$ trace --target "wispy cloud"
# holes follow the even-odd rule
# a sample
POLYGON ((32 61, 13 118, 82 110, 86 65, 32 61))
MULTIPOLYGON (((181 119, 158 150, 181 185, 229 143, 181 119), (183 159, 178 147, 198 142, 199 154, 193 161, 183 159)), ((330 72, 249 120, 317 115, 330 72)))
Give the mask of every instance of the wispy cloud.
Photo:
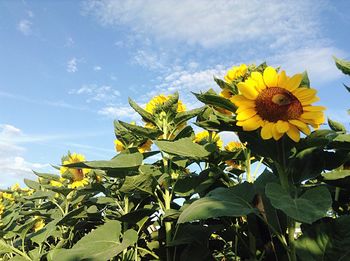
POLYGON ((107 85, 103 85, 99 86, 95 84, 91 84, 87 85, 83 85, 81 88, 77 89, 73 89, 69 91, 69 94, 82 95, 86 96, 86 102, 91 103, 89 102, 96 101, 107 103, 113 102, 120 96, 120 92, 111 86, 107 85))
POLYGON ((65 45, 63 46, 67 47, 71 47, 74 46, 75 42, 73 38, 72 37, 68 37, 66 40, 65 45))
POLYGON ((24 178, 28 178, 33 177, 32 169, 40 170, 49 166, 49 164, 43 163, 35 163, 24 160, 23 153, 27 150, 23 147, 16 144, 18 140, 22 138, 24 135, 20 129, 14 126, 7 124, 0 124, 0 171, 3 178, 0 186, 4 187, 4 188, 9 186, 14 182, 21 182, 24 178))
POLYGON ((101 71, 102 69, 102 67, 97 65, 93 67, 93 70, 96 71, 101 71))
POLYGON ((165 66, 165 64, 164 66, 166 54, 164 53, 159 53, 143 50, 138 50, 134 55, 132 61, 134 63, 151 70, 163 70, 165 66))
POLYGON ((130 27, 135 32, 150 35, 159 40, 167 40, 181 42, 191 45, 198 45, 208 48, 214 48, 234 43, 242 43, 253 39, 266 47, 274 43, 274 47, 297 44, 301 41, 293 41, 297 39, 308 40, 319 32, 317 16, 325 4, 320 1, 306 1, 302 0, 292 1, 279 1, 275 0, 257 1, 231 1, 219 0, 215 1, 203 0, 199 4, 197 0, 179 1, 174 0, 162 1, 147 0, 143 1, 135 1, 91 0, 85 2, 85 10, 89 13, 93 13, 102 24, 130 27))
POLYGON ((78 64, 77 58, 74 57, 70 59, 67 63, 67 69, 66 67, 67 72, 72 73, 76 73, 74 72, 78 71, 77 62, 78 64))
POLYGON ((17 25, 17 28, 22 34, 26 35, 30 35, 32 31, 32 22, 26 19, 22 19, 22 21, 21 19, 17 25))
POLYGON ((140 118, 138 114, 129 106, 106 106, 98 111, 99 114, 115 119, 132 120, 136 120, 140 118))

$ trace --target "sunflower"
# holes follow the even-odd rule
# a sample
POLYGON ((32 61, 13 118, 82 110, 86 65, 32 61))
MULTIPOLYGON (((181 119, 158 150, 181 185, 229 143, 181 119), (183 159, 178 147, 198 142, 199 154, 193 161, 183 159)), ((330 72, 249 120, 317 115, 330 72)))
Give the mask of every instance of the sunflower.
POLYGON ((208 143, 210 142, 215 143, 218 148, 221 149, 223 145, 223 142, 218 134, 214 132, 212 132, 211 138, 211 142, 209 139, 209 132, 205 130, 201 132, 200 132, 195 135, 194 142, 199 144, 208 143))
MULTIPOLYGON (((171 96, 172 95, 167 96, 162 94, 152 98, 146 105, 145 110, 150 113, 153 114, 156 107, 163 104, 167 101, 168 101, 171 96)), ((182 112, 186 111, 186 107, 179 99, 177 106, 177 112, 182 112)))
POLYGON ((34 225, 33 228, 34 232, 36 232, 42 229, 45 225, 45 223, 43 219, 39 217, 36 216, 35 219, 36 217, 37 221, 34 225))
POLYGON ((238 89, 241 94, 233 96, 230 100, 238 107, 236 112, 237 125, 242 127, 244 131, 254 131, 261 127, 260 134, 262 138, 266 140, 273 138, 277 141, 286 133, 293 141, 298 142, 300 139, 300 131, 307 135, 311 133, 309 125, 316 129, 324 122, 324 113, 325 107, 310 105, 320 99, 316 96, 317 90, 300 86, 302 79, 302 74, 297 74, 289 78, 283 70, 279 75, 273 67, 266 67, 262 74, 259 72, 252 72, 250 77, 243 82, 238 83, 238 89))
MULTIPOLYGON (((68 172, 71 176, 71 180, 72 184, 69 185, 69 187, 74 188, 83 186, 88 185, 89 181, 86 177, 86 176, 90 171, 89 169, 83 168, 70 168, 62 166, 60 169, 60 173, 62 174, 66 174, 68 172)), ((83 155, 74 153, 72 154, 68 154, 68 155, 67 159, 63 161, 63 165, 64 165, 81 162, 85 161, 85 157, 83 155)))
MULTIPOLYGON (((224 147, 226 151, 231 152, 235 152, 240 150, 245 149, 245 145, 240 142, 236 141, 231 141, 224 147)), ((231 167, 237 169, 243 170, 244 167, 242 165, 239 160, 229 159, 231 160, 226 160, 225 163, 231 167)))
POLYGON ((242 64, 239 66, 233 66, 227 73, 224 78, 226 82, 231 83, 235 80, 239 78, 240 77, 244 77, 246 74, 248 70, 248 68, 246 64, 242 64))
MULTIPOLYGON (((138 151, 141 153, 143 153, 151 150, 151 146, 153 143, 149 138, 147 141, 142 144, 142 145, 138 147, 138 151)), ((117 138, 114 142, 116 151, 119 152, 124 150, 126 149, 125 145, 119 140, 117 138)))
POLYGON ((2 215, 5 209, 5 207, 1 202, 0 204, 0 217, 2 215))
POLYGON ((11 187, 11 191, 16 191, 21 190, 20 185, 17 183, 12 186, 11 187))

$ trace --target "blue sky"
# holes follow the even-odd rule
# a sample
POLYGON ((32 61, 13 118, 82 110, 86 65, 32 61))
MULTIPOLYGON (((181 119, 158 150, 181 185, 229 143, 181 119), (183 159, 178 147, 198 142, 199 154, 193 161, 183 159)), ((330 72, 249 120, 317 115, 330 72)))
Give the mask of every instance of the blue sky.
POLYGON ((126 102, 130 96, 140 104, 145 104, 152 95, 163 93, 168 94, 178 90, 184 103, 190 108, 200 105, 189 92, 205 91, 209 88, 216 88, 212 76, 222 77, 229 67, 242 63, 258 63, 265 61, 274 66, 280 65, 290 74, 307 70, 313 87, 319 90, 320 103, 328 107, 327 115, 333 119, 341 121, 349 128, 349 118, 347 114, 349 95, 341 85, 350 81, 335 68, 332 55, 350 60, 349 38, 350 34, 350 1, 321 1, 317 0, 277 1, 272 0, 258 1, 189 0, 185 1, 168 0, 164 1, 95 1, 17 1, 5 0, 0 2, 0 187, 4 188, 23 179, 32 177, 31 168, 43 173, 52 170, 49 164, 59 164, 61 156, 70 151, 85 154, 87 159, 107 159, 115 156, 114 147, 113 119, 129 121, 138 119, 126 102))

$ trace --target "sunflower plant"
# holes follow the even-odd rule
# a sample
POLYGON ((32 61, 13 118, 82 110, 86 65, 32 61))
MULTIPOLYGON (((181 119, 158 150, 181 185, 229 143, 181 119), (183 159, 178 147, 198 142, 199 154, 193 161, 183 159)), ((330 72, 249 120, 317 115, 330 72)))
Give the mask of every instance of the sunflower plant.
MULTIPOLYGON (((55 167, 56 173, 35 173, 37 180, 24 179, 27 188, 22 188, 17 184, 0 192, 0 259, 5 260, 166 260, 345 260, 350 258, 347 250, 350 246, 350 177, 350 137, 345 126, 331 119, 325 124, 324 112, 326 108, 318 104, 317 90, 312 88, 306 72, 289 76, 282 68, 275 68, 264 63, 258 66, 243 64, 230 68, 223 79, 213 78, 221 90, 217 92, 212 89, 194 95, 204 106, 188 111, 177 93, 157 95, 142 107, 129 98, 130 105, 141 117, 135 122, 114 121, 114 147, 117 154, 110 160, 88 161, 82 153, 67 153, 55 167), (236 140, 226 140, 223 131, 233 133, 236 140)), ((346 74, 350 74, 350 63, 336 58, 336 66, 346 74)))

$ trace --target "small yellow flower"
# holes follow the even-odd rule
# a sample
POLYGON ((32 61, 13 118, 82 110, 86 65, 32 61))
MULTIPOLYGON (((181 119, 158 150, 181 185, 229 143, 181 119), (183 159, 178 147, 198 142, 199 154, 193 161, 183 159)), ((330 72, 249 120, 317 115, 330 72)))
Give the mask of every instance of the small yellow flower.
POLYGON ((140 153, 145 153, 143 152, 151 151, 151 147, 153 143, 149 138, 146 142, 141 145, 138 149, 140 153))
POLYGON ((21 189, 19 184, 18 183, 14 184, 11 188, 11 191, 17 191, 21 189))
MULTIPOLYGON (((154 111, 156 107, 163 104, 167 101, 168 101, 171 96, 172 95, 167 96, 162 94, 152 98, 146 105, 145 110, 150 113, 153 114, 154 111)), ((182 112, 186 110, 186 107, 179 99, 178 103, 177 112, 182 112)))
POLYGON ((1 202, 0 204, 0 217, 2 215, 5 209, 5 207, 1 202))
POLYGON ((266 67, 263 73, 257 72, 252 72, 250 77, 243 82, 237 84, 240 94, 234 96, 230 99, 238 108, 236 112, 237 126, 241 126, 244 131, 255 131, 261 127, 260 134, 263 140, 267 140, 272 138, 277 141, 285 134, 291 139, 297 143, 300 139, 300 131, 307 135, 311 133, 309 125, 316 129, 324 122, 324 111, 326 107, 310 105, 320 99, 316 96, 317 90, 300 86, 302 79, 302 74, 297 74, 289 78, 283 70, 279 75, 273 67, 266 67))
POLYGON ((235 80, 239 78, 240 77, 244 77, 247 72, 248 68, 246 64, 242 64, 239 66, 234 66, 229 70, 224 78, 226 82, 231 83, 235 80))
POLYGON ((13 195, 9 193, 3 192, 2 194, 2 198, 6 199, 10 201, 14 201, 14 199, 13 195))
POLYGON ((240 142, 236 141, 232 141, 230 142, 225 146, 225 150, 227 151, 231 151, 231 152, 241 149, 245 148, 244 144, 243 144, 240 142))
POLYGON ((85 178, 81 180, 73 181, 70 185, 69 183, 68 187, 73 189, 81 187, 84 187, 89 184, 89 179, 87 178, 85 178))
MULTIPOLYGON (((90 172, 90 170, 85 168, 79 169, 81 168, 70 168, 62 166, 60 169, 60 173, 63 174, 69 171, 70 174, 72 174, 73 178, 72 177, 73 181, 79 181, 83 180, 86 175, 86 174, 90 172)), ((63 165, 67 165, 68 164, 81 162, 85 161, 85 157, 83 155, 74 153, 68 155, 68 160, 64 160, 63 163, 63 165)))
POLYGON ((125 148, 124 144, 119 140, 117 138, 115 141, 114 139, 115 148, 117 152, 123 151, 125 148))
POLYGON ((60 182, 55 180, 50 180, 50 185, 56 187, 61 187, 64 185, 60 182))
POLYGON ((43 219, 39 217, 34 217, 38 220, 37 221, 34 225, 33 228, 34 232, 36 232, 42 229, 45 225, 45 223, 43 219))
MULTIPOLYGON (((195 135, 194 142, 199 144, 202 143, 206 143, 210 142, 209 137, 209 132, 205 130, 201 132, 200 132, 195 135)), ((218 134, 214 132, 212 132, 211 137, 211 142, 215 143, 217 147, 221 149, 223 145, 223 142, 218 134)))

